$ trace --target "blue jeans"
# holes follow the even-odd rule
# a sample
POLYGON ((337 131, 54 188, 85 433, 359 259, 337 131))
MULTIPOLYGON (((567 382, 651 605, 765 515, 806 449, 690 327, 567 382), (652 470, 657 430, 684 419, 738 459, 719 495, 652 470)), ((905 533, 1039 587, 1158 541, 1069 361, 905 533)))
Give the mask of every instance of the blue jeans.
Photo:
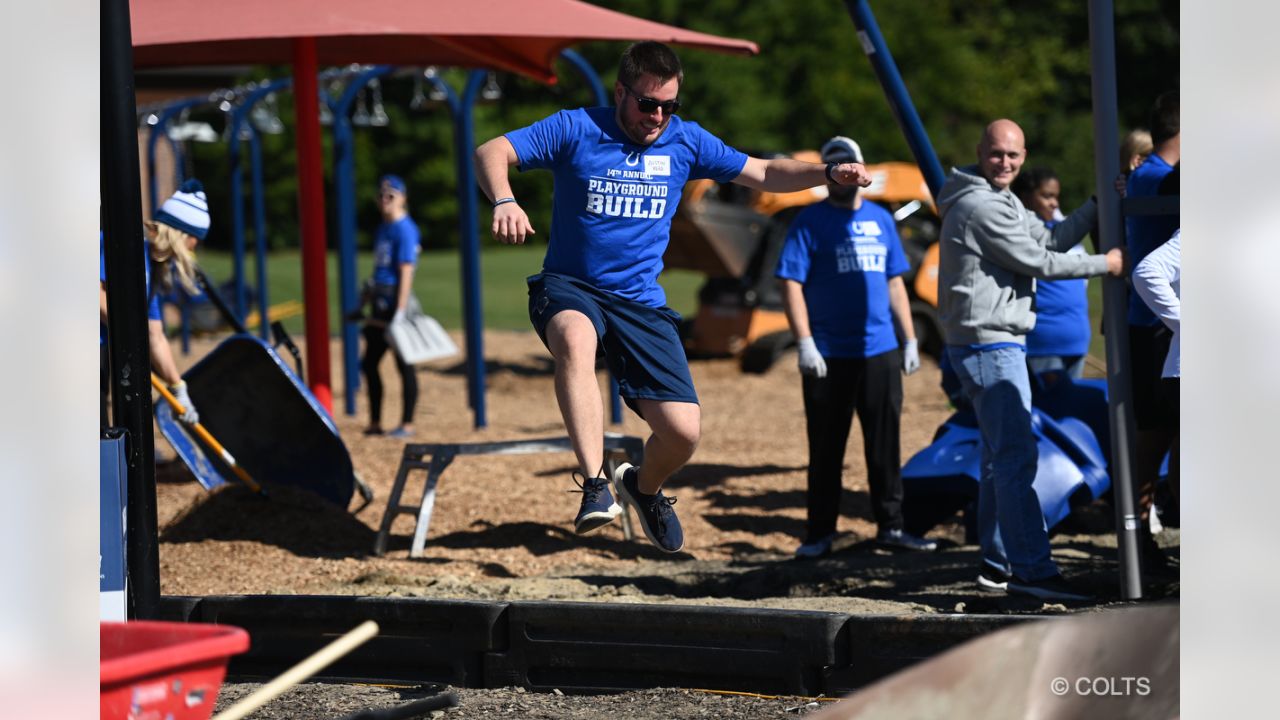
POLYGON ((1047 530, 1037 496, 1032 485, 1037 471, 1038 449, 1031 422, 1031 396, 1025 351, 1017 347, 978 350, 957 346, 946 346, 950 362, 960 379, 964 394, 974 406, 982 438, 981 478, 979 486, 978 527, 983 561, 1028 582, 1057 574, 1058 570, 1051 559, 1047 530))

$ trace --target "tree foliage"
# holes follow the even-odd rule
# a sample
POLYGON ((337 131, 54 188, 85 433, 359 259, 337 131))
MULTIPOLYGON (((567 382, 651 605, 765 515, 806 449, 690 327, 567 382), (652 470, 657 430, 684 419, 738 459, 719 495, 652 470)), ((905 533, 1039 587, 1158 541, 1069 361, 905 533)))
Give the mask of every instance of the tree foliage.
MULTIPOLYGON (((1029 163, 1052 165, 1062 178, 1064 204, 1070 209, 1093 192, 1093 139, 1087 3, 1076 0, 915 0, 872 3, 879 26, 943 166, 972 164, 980 131, 992 119, 1009 116, 1027 132, 1029 163)), ((862 51, 845 4, 836 0, 756 1, 594 0, 595 4, 648 19, 710 33, 754 40, 762 50, 755 58, 689 48, 678 49, 686 70, 682 113, 744 151, 762 153, 814 149, 833 134, 849 135, 859 141, 869 162, 913 159, 874 73, 862 51)), ((423 229, 427 247, 450 247, 458 244, 456 161, 452 122, 444 105, 420 111, 408 109, 415 85, 409 72, 383 80, 384 102, 392 123, 384 128, 357 128, 356 183, 360 244, 367 248, 378 219, 374 198, 376 178, 386 171, 403 175, 410 189, 410 212, 423 229)), ((1115 0, 1120 132, 1146 124, 1147 107, 1158 93, 1178 86, 1178 4, 1173 0, 1115 0)), ((475 138, 478 143, 564 108, 595 104, 588 86, 568 62, 558 64, 559 83, 549 86, 502 74, 503 99, 475 108, 475 138)), ((264 138, 270 246, 296 246, 296 189, 291 97, 280 102, 287 132, 264 138)), ((205 181, 215 216, 210 245, 227 246, 230 238, 225 143, 196 146, 192 170, 205 181)), ((545 239, 550 220, 551 181, 545 173, 513 174, 513 188, 545 239)), ((610 94, 623 43, 587 43, 577 48, 593 65, 610 94)), ((449 70, 444 77, 459 92, 465 83, 465 71, 449 70)), ((283 76, 289 68, 259 68, 253 79, 283 76)), ((482 203, 480 226, 486 242, 489 213, 482 203)), ((325 172, 331 172, 330 140, 325 132, 325 172)), ((335 242, 330 202, 330 243, 335 242)), ((330 177, 326 176, 327 197, 333 197, 330 177)))

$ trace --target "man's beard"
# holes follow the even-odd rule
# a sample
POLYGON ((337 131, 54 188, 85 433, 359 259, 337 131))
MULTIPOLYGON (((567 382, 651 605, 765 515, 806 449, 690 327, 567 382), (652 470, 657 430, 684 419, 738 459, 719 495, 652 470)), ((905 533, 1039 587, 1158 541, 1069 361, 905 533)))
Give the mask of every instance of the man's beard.
POLYGON ((855 200, 858 194, 860 188, 857 186, 847 186, 841 185, 833 187, 829 186, 829 197, 834 201, 841 204, 852 204, 855 200))

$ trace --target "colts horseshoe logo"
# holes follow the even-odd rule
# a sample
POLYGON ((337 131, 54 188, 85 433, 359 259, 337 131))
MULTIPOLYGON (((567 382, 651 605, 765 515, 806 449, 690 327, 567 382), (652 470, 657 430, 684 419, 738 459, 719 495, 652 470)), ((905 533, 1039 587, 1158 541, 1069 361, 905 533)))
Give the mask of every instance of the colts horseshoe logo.
POLYGON ((629 152, 625 161, 626 165, 630 167, 638 165, 640 157, 640 153, 636 152, 629 152))

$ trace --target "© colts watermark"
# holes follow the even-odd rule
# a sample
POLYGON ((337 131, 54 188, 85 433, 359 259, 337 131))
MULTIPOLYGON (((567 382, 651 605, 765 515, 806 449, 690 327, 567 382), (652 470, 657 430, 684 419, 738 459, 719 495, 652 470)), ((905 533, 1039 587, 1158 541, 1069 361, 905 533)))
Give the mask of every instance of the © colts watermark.
POLYGON ((1054 695, 1063 696, 1070 694, 1081 696, 1148 696, 1152 690, 1149 678, 1142 676, 1100 676, 1098 677, 1080 677, 1071 679, 1063 677, 1056 677, 1050 683, 1050 690, 1054 695))

